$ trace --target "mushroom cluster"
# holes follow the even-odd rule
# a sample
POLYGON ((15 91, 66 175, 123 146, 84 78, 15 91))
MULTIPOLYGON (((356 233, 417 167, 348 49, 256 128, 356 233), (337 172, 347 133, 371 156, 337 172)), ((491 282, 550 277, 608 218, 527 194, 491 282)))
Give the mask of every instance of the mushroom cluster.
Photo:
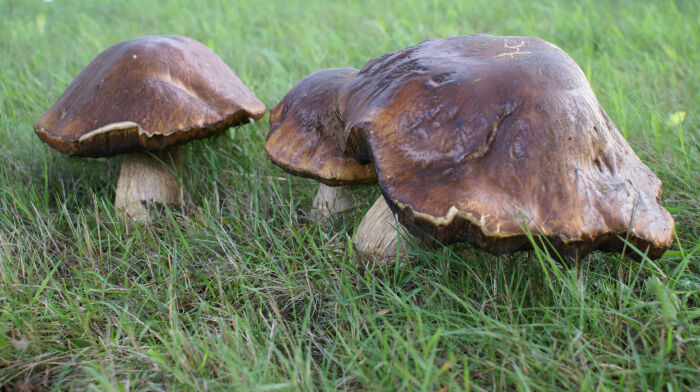
POLYGON ((56 102, 42 115, 34 126, 36 134, 51 147, 70 155, 93 157, 106 157, 127 153, 122 165, 115 196, 115 207, 124 209, 132 219, 148 220, 148 206, 155 204, 181 205, 183 198, 177 176, 182 170, 183 159, 181 145, 191 140, 209 137, 230 127, 263 117, 266 108, 223 61, 209 48, 191 38, 172 36, 147 36, 116 44, 98 55, 75 79, 56 102))
POLYGON ((618 251, 630 244, 652 258, 659 258, 672 243, 675 221, 660 204, 662 182, 636 156, 597 100, 583 72, 566 53, 552 44, 537 38, 471 35, 431 40, 372 59, 361 69, 333 69, 316 72, 300 81, 270 113, 270 131, 264 148, 272 161, 286 171, 322 182, 314 205, 328 215, 353 205, 347 186, 378 181, 382 195, 359 225, 354 244, 358 250, 385 258, 396 254, 396 218, 411 234, 429 243, 467 242, 496 254, 532 248, 531 235, 563 257, 581 257, 592 250, 618 251))
MULTIPOLYGON (((360 70, 345 68, 322 70, 303 78, 270 112, 270 130, 264 147, 271 160, 289 173, 321 181, 313 206, 318 219, 358 206, 354 185, 378 182, 382 194, 362 220, 354 237, 357 251, 387 259, 396 255, 398 222, 411 234, 427 244, 466 242, 496 254, 532 248, 532 236, 563 257, 580 257, 593 250, 618 251, 629 244, 652 258, 659 258, 672 243, 675 221, 660 204, 661 182, 636 156, 598 102, 583 72, 567 54, 552 44, 536 38, 472 35, 431 40, 372 59, 360 70)), ((171 36, 148 36, 116 44, 98 55, 74 80, 59 99, 37 121, 34 132, 50 146, 69 155, 105 157, 126 153, 115 194, 115 207, 124 209, 131 218, 148 221, 151 204, 183 204, 178 175, 183 171, 182 144, 218 133, 229 127, 261 118, 267 109, 219 57, 207 47, 190 38, 171 36)))

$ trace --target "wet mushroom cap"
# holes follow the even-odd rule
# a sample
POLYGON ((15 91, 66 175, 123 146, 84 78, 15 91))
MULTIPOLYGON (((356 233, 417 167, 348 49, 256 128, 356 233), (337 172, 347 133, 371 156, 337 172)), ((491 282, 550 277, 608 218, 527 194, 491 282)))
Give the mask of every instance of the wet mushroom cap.
POLYGON ((344 136, 345 128, 344 121, 337 105, 337 96, 340 89, 357 74, 357 69, 343 68, 318 71, 303 79, 288 92, 281 102, 270 110, 270 129, 265 146, 266 152, 272 161, 286 171, 299 176, 312 178, 332 186, 376 182, 376 174, 372 164, 359 164, 354 158, 344 151, 344 136))
POLYGON ((206 46, 190 38, 173 36, 146 36, 117 44, 100 53, 76 78, 56 102, 42 115, 34 126, 35 132, 46 143, 62 152, 72 155, 99 157, 126 153, 140 148, 158 150, 194 139, 205 138, 236 124, 248 122, 250 118, 258 119, 264 115, 265 107, 220 58, 206 46))
POLYGON ((674 220, 660 204, 661 182, 637 157, 598 102, 583 72, 565 52, 545 41, 533 38, 474 35, 425 41, 413 47, 388 53, 367 63, 354 78, 343 86, 338 102, 345 121, 346 150, 360 163, 373 162, 382 193, 402 224, 415 235, 446 243, 466 241, 497 254, 531 247, 524 231, 543 236, 562 254, 582 254, 595 249, 618 250, 624 247, 619 235, 643 251, 648 247, 650 257, 657 258, 672 244, 674 220))

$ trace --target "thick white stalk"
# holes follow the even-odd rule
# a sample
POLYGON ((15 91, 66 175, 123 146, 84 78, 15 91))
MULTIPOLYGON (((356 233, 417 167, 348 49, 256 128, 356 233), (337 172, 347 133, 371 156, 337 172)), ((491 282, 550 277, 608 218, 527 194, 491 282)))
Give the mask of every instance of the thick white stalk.
POLYGON ((138 151, 127 155, 123 161, 117 186, 115 198, 115 208, 124 210, 131 219, 143 221, 149 221, 149 207, 156 205, 164 205, 181 206, 183 202, 183 194, 179 185, 178 176, 182 171, 183 161, 183 149, 180 144, 160 151, 138 151))
POLYGON ((360 223, 357 230, 354 241, 354 247, 356 252, 362 256, 374 258, 380 264, 388 264, 394 262, 398 252, 403 251, 398 249, 399 243, 399 231, 402 227, 390 209, 383 196, 380 196, 367 212, 360 223))
POLYGON ((360 202, 354 193, 355 186, 336 186, 332 187, 321 183, 313 202, 313 210, 312 212, 316 220, 324 220, 329 218, 333 215, 357 207, 360 202))

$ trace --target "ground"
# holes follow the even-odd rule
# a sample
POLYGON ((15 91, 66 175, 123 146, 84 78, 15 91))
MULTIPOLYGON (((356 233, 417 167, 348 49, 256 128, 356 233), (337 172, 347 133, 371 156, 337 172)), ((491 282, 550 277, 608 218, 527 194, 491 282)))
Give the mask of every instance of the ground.
POLYGON ((43 1, 0 1, 0 306, 0 390, 436 390, 698 390, 700 383, 700 78, 700 4, 696 1, 451 1, 326 2, 322 1, 43 1), (85 65, 113 43, 147 34, 175 34, 193 37, 215 50, 270 109, 307 73, 330 67, 361 67, 367 60, 430 38, 473 33, 537 36, 559 45, 579 63, 606 111, 641 158, 664 182, 664 204, 677 221, 677 239, 663 258, 655 261, 595 252, 577 263, 565 264, 537 251, 498 257, 461 245, 425 251, 407 243, 408 255, 387 268, 356 261, 349 241, 362 215, 379 193, 375 185, 361 188, 364 205, 355 213, 337 217, 329 230, 318 226, 307 213, 318 183, 288 175, 270 163, 263 152, 268 118, 186 146, 184 185, 191 193, 187 210, 164 210, 151 225, 128 224, 112 205, 120 159, 74 159, 52 150, 36 137, 31 127, 85 65))

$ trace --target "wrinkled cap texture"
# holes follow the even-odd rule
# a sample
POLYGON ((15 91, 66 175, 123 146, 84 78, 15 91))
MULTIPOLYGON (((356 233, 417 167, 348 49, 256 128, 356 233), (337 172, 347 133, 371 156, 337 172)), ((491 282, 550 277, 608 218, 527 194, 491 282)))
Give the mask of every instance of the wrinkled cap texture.
POLYGON ((372 59, 340 89, 338 105, 345 122, 345 150, 360 163, 374 163, 382 193, 402 224, 415 235, 447 243, 467 241, 496 254, 530 248, 525 230, 548 241, 561 255, 582 255, 594 249, 617 251, 624 247, 621 237, 656 259, 672 244, 674 220, 660 204, 661 182, 637 157, 598 102, 580 67, 564 52, 546 41, 534 38, 475 35, 431 40, 372 59))
POLYGON ((116 44, 98 55, 76 78, 56 102, 42 115, 34 126, 35 132, 46 143, 62 152, 73 155, 99 157, 129 152, 140 148, 155 150, 210 136, 231 126, 262 117, 266 108, 221 59, 206 46, 190 38, 171 36, 147 36, 116 44))
POLYGON ((266 151, 271 160, 286 171, 296 175, 315 179, 331 186, 376 182, 376 173, 372 164, 360 164, 352 156, 344 152, 345 142, 345 125, 337 104, 338 90, 357 74, 357 69, 343 68, 318 71, 303 79, 288 92, 281 102, 270 110, 270 129, 265 146, 266 151))

